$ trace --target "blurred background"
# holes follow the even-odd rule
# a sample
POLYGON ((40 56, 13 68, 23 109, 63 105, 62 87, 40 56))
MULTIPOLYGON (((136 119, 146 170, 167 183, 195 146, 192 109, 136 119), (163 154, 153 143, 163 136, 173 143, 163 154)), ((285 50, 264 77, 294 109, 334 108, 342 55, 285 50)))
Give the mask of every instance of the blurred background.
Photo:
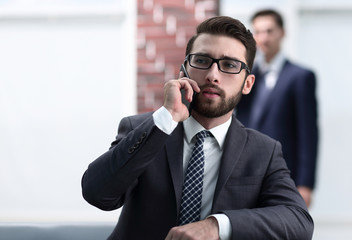
MULTIPOLYGON (((352 239, 352 159, 350 155, 351 142, 348 136, 352 133, 351 80, 348 70, 352 54, 352 3, 348 0, 252 0, 248 1, 228 0, 140 0, 136 1, 110 0, 0 0, 0 209, 0 239, 21 239, 15 232, 16 227, 34 227, 46 229, 59 226, 82 226, 88 229, 101 226, 102 236, 108 235, 118 219, 119 211, 104 212, 89 205, 81 196, 80 180, 88 164, 108 149, 116 135, 118 123, 123 116, 154 110, 162 105, 162 87, 165 81, 176 77, 184 57, 185 45, 198 23, 211 16, 226 15, 239 19, 250 29, 250 16, 259 9, 269 7, 279 10, 283 14, 286 24, 286 34, 284 49, 289 58, 314 70, 318 79, 319 122, 320 132, 317 184, 310 211, 316 223, 314 239, 352 239)), ((56 239, 70 239, 69 234, 56 239)))

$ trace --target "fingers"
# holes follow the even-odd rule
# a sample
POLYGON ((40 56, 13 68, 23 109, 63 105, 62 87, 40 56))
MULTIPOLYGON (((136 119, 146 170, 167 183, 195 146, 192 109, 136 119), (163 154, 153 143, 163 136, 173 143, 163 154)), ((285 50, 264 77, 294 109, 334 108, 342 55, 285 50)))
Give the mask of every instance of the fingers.
POLYGON ((181 89, 189 89, 187 90, 189 93, 191 86, 186 79, 178 79, 176 80, 171 80, 165 83, 164 88, 164 107, 170 112, 172 116, 174 121, 179 122, 184 120, 189 117, 189 113, 187 108, 182 102, 181 89))
POLYGON ((193 240, 202 239, 219 239, 219 230, 217 221, 214 219, 215 220, 208 219, 206 219, 201 221, 188 224, 182 226, 174 227, 170 230, 165 240, 184 240, 195 239, 193 240))
POLYGON ((197 84, 192 80, 190 79, 184 80, 184 78, 180 79, 179 79, 181 86, 180 90, 184 89, 184 95, 185 99, 189 102, 192 102, 193 100, 193 93, 198 91, 199 93, 199 88, 197 84))
POLYGON ((164 84, 164 107, 170 112, 172 116, 174 121, 179 122, 184 120, 189 117, 189 112, 187 107, 182 101, 181 90, 184 90, 184 98, 189 102, 193 101, 192 96, 194 92, 199 92, 200 90, 197 83, 193 80, 185 77, 178 79, 170 80, 164 84))
POLYGON ((185 99, 190 102, 193 101, 193 93, 196 92, 196 93, 200 92, 200 89, 196 81, 193 80, 187 77, 183 71, 180 71, 178 80, 180 81, 180 90, 183 89, 185 90, 185 99))
POLYGON ((182 71, 180 71, 179 76, 179 80, 185 80, 188 82, 181 82, 181 89, 184 89, 186 94, 185 95, 186 101, 187 99, 190 103, 193 99, 192 99, 194 91, 198 93, 200 90, 199 86, 198 85, 195 81, 191 79, 186 77, 184 72, 182 71))
POLYGON ((299 192, 303 198, 308 208, 309 207, 310 207, 312 195, 312 190, 310 188, 302 186, 298 186, 297 188, 299 192))

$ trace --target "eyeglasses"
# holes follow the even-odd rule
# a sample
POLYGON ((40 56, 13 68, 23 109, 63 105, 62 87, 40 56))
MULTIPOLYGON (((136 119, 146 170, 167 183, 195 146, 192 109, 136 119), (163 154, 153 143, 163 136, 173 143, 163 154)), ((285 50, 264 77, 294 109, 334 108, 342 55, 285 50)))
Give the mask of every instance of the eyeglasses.
POLYGON ((188 61, 190 66, 194 68, 205 70, 210 68, 213 64, 214 62, 218 64, 218 69, 222 72, 230 74, 236 74, 240 73, 242 69, 244 69, 249 73, 251 72, 250 71, 248 67, 244 62, 237 60, 229 58, 215 59, 211 57, 199 54, 188 54, 185 59, 185 61, 188 61))

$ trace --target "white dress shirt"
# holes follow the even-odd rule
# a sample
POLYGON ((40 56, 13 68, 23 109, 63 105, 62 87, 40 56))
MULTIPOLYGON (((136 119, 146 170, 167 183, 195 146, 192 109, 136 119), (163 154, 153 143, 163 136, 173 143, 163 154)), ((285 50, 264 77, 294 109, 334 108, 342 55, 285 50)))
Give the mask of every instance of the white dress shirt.
POLYGON ((265 78, 265 84, 266 88, 271 89, 273 89, 277 82, 280 73, 282 69, 286 59, 282 51, 280 51, 269 63, 265 61, 265 59, 261 52, 256 56, 256 60, 255 62, 259 67, 260 72, 262 73, 266 73, 265 78))
MULTIPOLYGON (((201 210, 201 219, 208 217, 211 211, 214 193, 217 182, 221 158, 225 139, 227 132, 232 120, 232 118, 223 124, 208 130, 212 133, 213 137, 206 137, 203 146, 205 158, 204 169, 203 186, 201 210)), ((196 141, 195 136, 200 131, 205 130, 203 126, 200 124, 191 116, 183 122, 185 134, 184 135, 183 164, 183 172, 185 174, 192 151, 196 141)), ((162 107, 155 112, 154 111, 153 118, 156 126, 167 134, 170 134, 176 127, 178 123, 173 120, 171 115, 166 108, 162 107)), ((216 218, 218 222, 220 239, 225 240, 230 239, 231 235, 231 226, 229 218, 224 214, 215 214, 210 216, 212 216, 216 218)))

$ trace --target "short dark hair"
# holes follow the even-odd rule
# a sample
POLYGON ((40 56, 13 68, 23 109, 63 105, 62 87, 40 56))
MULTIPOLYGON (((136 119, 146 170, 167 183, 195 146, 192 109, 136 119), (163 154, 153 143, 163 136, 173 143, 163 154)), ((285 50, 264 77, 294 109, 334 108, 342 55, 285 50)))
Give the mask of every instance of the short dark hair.
POLYGON ((277 25, 282 29, 284 29, 284 22, 282 16, 279 12, 272 9, 264 9, 257 12, 252 16, 251 20, 252 22, 258 17, 266 16, 270 16, 273 17, 277 25))
POLYGON ((252 69, 255 55, 256 51, 256 43, 251 32, 238 20, 227 16, 216 16, 218 17, 213 17, 206 20, 199 24, 196 31, 196 34, 189 39, 186 50, 186 55, 190 53, 193 47, 194 42, 200 34, 204 33, 216 35, 221 35, 230 37, 238 40, 245 46, 246 50, 246 58, 247 64, 250 70, 252 69))

